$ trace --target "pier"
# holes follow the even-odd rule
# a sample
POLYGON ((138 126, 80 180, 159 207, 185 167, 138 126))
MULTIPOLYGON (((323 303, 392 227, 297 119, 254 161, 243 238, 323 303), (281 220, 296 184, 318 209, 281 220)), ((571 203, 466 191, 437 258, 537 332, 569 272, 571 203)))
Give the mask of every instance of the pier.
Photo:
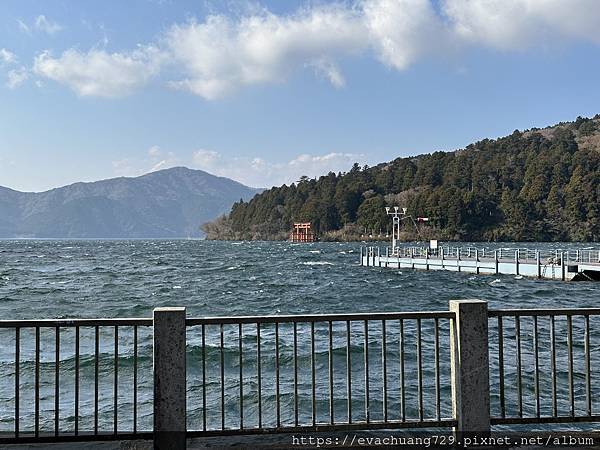
POLYGON ((360 265, 398 269, 442 270, 480 274, 511 275, 545 279, 568 281, 600 281, 600 250, 549 250, 506 248, 493 250, 469 247, 460 247, 444 246, 435 248, 425 247, 385 247, 383 251, 380 247, 361 247, 360 265))

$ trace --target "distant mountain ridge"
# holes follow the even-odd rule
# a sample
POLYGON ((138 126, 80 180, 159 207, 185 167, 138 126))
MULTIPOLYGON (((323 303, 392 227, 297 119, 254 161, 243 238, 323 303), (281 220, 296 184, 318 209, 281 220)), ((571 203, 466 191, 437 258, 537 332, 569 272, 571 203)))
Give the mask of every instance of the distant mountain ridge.
POLYGON ((260 191, 227 178, 215 176, 200 170, 194 170, 183 167, 175 167, 132 178, 122 177, 87 183, 81 182, 39 193, 20 192, 0 186, 0 238, 161 238, 200 237, 202 233, 199 228, 202 223, 211 220, 228 211, 233 203, 242 199, 248 200, 260 191))

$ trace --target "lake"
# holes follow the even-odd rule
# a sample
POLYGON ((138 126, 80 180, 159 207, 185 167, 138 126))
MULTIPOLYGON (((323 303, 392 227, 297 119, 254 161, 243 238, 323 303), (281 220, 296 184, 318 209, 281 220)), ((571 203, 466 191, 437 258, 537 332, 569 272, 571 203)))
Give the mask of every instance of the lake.
MULTIPOLYGON (((450 299, 481 299, 489 301, 489 308, 600 307, 600 283, 572 283, 538 280, 512 276, 397 270, 359 266, 359 243, 219 242, 192 240, 115 241, 109 240, 72 241, 67 240, 0 240, 0 318, 11 319, 128 317, 151 317, 153 308, 160 306, 186 306, 188 316, 257 315, 446 310, 450 299)), ((14 348, 3 344, 0 348, 0 406, 0 431, 12 431, 14 396, 14 348)), ((151 338, 143 332, 140 336, 140 429, 151 425, 151 357, 151 338)), ((50 414, 53 408, 54 330, 42 330, 41 387, 43 412, 50 414)), ((82 387, 80 427, 90 426, 92 399, 89 377, 93 380, 93 348, 89 334, 82 333, 81 344, 81 375, 89 381, 82 387)), ((126 397, 130 386, 127 381, 131 376, 131 336, 124 333, 119 364, 120 417, 128 417, 131 407, 126 397)), ((112 418, 112 381, 109 375, 111 367, 109 358, 101 364, 101 428, 108 427, 112 418)), ((31 429, 31 408, 32 364, 23 362, 21 379, 23 413, 22 430, 31 429)), ((64 330, 61 339, 61 378, 73 381, 73 330, 64 330)), ((64 388, 61 393, 62 427, 72 427, 72 392, 64 388)), ((22 339, 21 361, 31 360, 33 353, 33 335, 24 329, 22 339)), ((585 248, 591 244, 529 244, 529 248, 552 249, 585 248)), ((236 380, 229 379, 227 396, 234 411, 236 380)), ((196 401, 190 405, 190 421, 198 420, 202 412, 196 401)), ((102 354, 111 355, 110 335, 106 334, 101 348, 102 354)), ((198 346, 191 348, 190 371, 196 370, 198 346)), ((491 248, 526 246, 514 244, 465 244, 491 248)), ((228 368, 235 374, 235 353, 225 355, 228 368)), ((305 383, 300 386, 300 395, 308 402, 311 387, 305 383)), ((226 330, 226 337, 232 337, 232 349, 236 344, 237 329, 226 330)), ((327 365, 326 351, 323 347, 317 363, 327 365)), ((215 333, 207 337, 208 346, 216 344, 218 337, 215 333)), ((246 392, 245 402, 251 406, 254 393, 246 392)), ((197 396, 197 387, 190 387, 189 398, 197 396)), ((254 355, 248 354, 248 367, 252 367, 254 355)), ((432 371, 430 360, 425 360, 426 371, 432 371)), ((270 386, 265 386, 268 406, 270 386)), ((250 422, 254 412, 251 408, 247 414, 250 422)), ((373 391, 377 391, 378 380, 374 379, 373 391)), ((282 342, 289 337, 282 329, 282 342)), ((12 336, 1 335, 4 343, 12 336)), ((52 428, 49 420, 41 425, 52 428)))

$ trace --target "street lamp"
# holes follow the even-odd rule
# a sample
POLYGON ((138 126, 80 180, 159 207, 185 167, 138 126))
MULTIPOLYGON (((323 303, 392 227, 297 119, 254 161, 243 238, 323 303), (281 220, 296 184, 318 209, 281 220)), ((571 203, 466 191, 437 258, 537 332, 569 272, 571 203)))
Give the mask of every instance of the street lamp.
POLYGON ((428 222, 430 219, 427 217, 417 217, 416 220, 410 215, 407 215, 407 208, 404 207, 400 209, 398 206, 394 206, 393 210, 389 207, 385 207, 386 213, 387 215, 392 216, 393 223, 392 232, 392 254, 396 253, 397 242, 400 238, 400 227, 401 221, 407 219, 411 219, 416 231, 418 236, 421 237, 421 236, 417 222, 428 222))
POLYGON ((401 216, 406 214, 406 208, 402 208, 402 212, 399 212, 399 207, 395 206, 392 212, 391 207, 385 207, 386 213, 387 215, 392 216, 393 225, 392 228, 392 255, 396 250, 396 244, 400 237, 400 228, 401 216))

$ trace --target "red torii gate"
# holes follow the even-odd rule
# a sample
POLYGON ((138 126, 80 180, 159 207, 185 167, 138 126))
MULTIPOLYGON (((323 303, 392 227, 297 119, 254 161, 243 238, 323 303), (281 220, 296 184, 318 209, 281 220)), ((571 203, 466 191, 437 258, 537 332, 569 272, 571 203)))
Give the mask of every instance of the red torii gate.
POLYGON ((315 242, 314 234, 311 229, 311 223, 294 223, 294 228, 290 236, 290 240, 293 242, 315 242))

